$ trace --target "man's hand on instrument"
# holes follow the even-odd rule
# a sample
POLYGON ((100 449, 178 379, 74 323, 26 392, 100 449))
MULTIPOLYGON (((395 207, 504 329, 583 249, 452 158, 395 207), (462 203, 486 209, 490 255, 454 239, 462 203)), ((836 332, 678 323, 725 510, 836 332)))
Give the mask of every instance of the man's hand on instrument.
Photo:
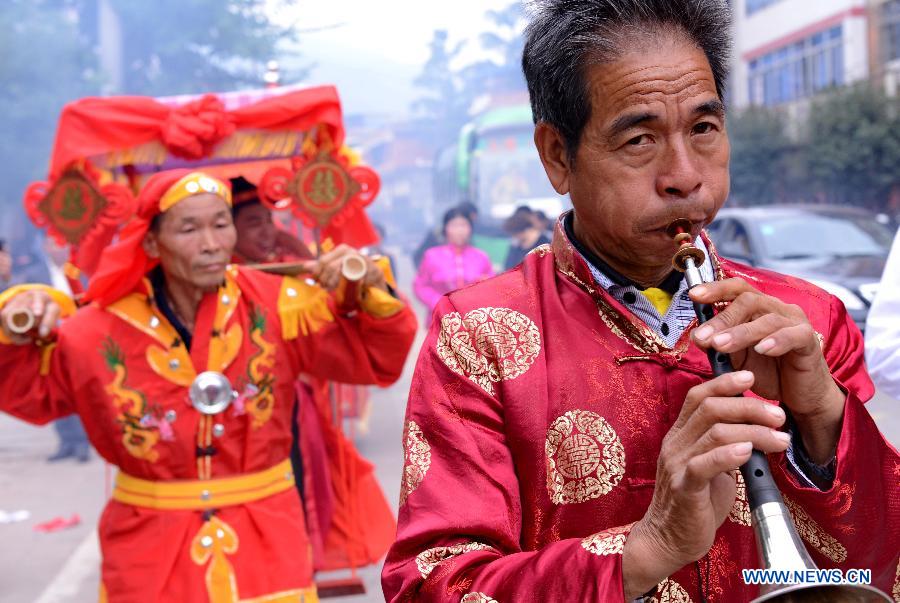
POLYGON ((755 398, 735 397, 753 386, 753 373, 739 370, 690 388, 678 418, 663 440, 660 452, 653 498, 645 515, 632 529, 625 546, 623 564, 626 601, 638 597, 678 569, 702 557, 712 546, 716 531, 728 515, 734 503, 736 488, 734 479, 728 472, 747 462, 754 447, 765 452, 781 452, 788 448, 788 435, 777 430, 785 421, 785 413, 779 407, 755 398))
POLYGON ((6 251, 0 250, 0 281, 7 282, 11 280, 12 264, 12 258, 6 251))
POLYGON ((331 251, 324 254, 316 260, 312 260, 306 263, 307 269, 322 287, 329 290, 333 290, 337 288, 341 281, 344 260, 350 256, 358 256, 364 258, 366 265, 366 272, 360 284, 364 287, 375 287, 387 291, 387 286, 384 274, 378 266, 369 258, 361 255, 359 251, 347 245, 341 244, 331 251))
POLYGON ((698 346, 728 353, 736 370, 750 370, 755 376, 754 393, 765 398, 782 402, 796 421, 807 450, 814 461, 824 463, 833 456, 841 426, 845 396, 833 379, 824 357, 819 338, 802 309, 760 292, 743 279, 734 278, 702 285, 691 290, 691 299, 700 303, 731 302, 726 308, 692 333, 698 346))
POLYGON ((6 337, 16 344, 23 345, 30 343, 34 338, 46 338, 56 326, 61 314, 61 308, 46 292, 38 290, 22 292, 8 300, 0 311, 0 324, 6 337), (30 312, 33 317, 36 328, 24 334, 17 333, 13 325, 21 316, 23 311, 30 312))

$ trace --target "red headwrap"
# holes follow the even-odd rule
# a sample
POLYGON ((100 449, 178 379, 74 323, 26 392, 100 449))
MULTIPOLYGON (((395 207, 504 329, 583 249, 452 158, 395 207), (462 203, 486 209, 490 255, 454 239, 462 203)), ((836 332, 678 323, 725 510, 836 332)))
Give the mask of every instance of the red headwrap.
MULTIPOLYGON (((85 296, 88 302, 96 301, 103 306, 108 306, 136 289, 146 274, 158 264, 158 260, 148 257, 143 247, 143 241, 149 229, 153 218, 162 213, 161 201, 172 188, 193 171, 188 169, 178 169, 158 173, 150 177, 145 184, 137 200, 137 214, 120 232, 116 243, 104 251, 96 271, 91 278, 85 296)), ((227 194, 230 202, 230 190, 227 194)))

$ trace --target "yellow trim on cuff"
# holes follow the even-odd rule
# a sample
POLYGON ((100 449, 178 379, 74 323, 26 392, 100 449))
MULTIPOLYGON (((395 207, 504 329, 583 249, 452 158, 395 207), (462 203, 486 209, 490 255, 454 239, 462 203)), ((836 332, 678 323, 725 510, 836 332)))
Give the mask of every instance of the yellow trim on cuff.
POLYGON ((380 256, 373 259, 373 263, 380 269, 384 276, 387 284, 392 288, 396 290, 398 288, 397 285, 395 276, 392 270, 389 258, 385 256, 380 256))
POLYGON ((404 302, 381 289, 373 287, 369 287, 365 292, 360 302, 360 308, 366 313, 375 318, 381 319, 390 317, 400 312, 405 306, 404 302))

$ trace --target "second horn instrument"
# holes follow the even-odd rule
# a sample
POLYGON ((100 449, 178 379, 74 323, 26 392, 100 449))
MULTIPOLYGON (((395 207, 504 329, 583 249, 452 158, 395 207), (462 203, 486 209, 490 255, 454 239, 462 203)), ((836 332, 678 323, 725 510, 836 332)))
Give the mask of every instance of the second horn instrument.
POLYGON ((11 313, 7 326, 10 331, 17 335, 25 335, 37 327, 36 320, 33 312, 26 308, 21 308, 11 313))
MULTIPOLYGON (((750 458, 740 469, 745 482, 753 529, 755 534, 759 559, 763 569, 786 572, 786 577, 792 573, 818 569, 802 542, 778 488, 773 479, 765 453, 754 449, 750 458)), ((751 603, 892 603, 888 596, 870 585, 841 585, 788 582, 760 586, 760 595, 751 603)), ((693 244, 692 223, 684 218, 671 223, 666 231, 680 246, 673 259, 673 267, 684 273, 689 289, 704 283, 699 268, 706 260, 705 252, 693 244)), ((729 355, 709 348, 707 353, 714 375, 719 376, 733 371, 729 355)), ((699 324, 703 324, 715 316, 712 305, 693 302, 693 307, 699 324)))
MULTIPOLYGON (((361 290, 360 284, 367 274, 368 266, 366 259, 362 254, 352 253, 345 256, 341 263, 341 282, 339 286, 340 298, 339 310, 343 313, 351 312, 358 309, 361 290)), ((310 277, 307 267, 309 261, 300 261, 298 262, 288 262, 261 264, 251 264, 246 267, 269 273, 301 277, 305 275, 310 277)))

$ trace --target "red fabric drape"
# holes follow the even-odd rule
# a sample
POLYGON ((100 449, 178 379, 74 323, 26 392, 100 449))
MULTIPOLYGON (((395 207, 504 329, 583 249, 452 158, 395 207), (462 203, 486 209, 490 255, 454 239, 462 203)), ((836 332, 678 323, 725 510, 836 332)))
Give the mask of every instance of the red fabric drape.
POLYGON ((160 213, 159 203, 164 194, 177 182, 192 171, 188 169, 178 169, 155 174, 148 179, 138 199, 137 215, 121 231, 117 242, 102 254, 96 271, 91 277, 86 294, 86 302, 97 301, 103 306, 107 306, 134 290, 148 272, 154 267, 158 260, 149 258, 145 252, 142 243, 153 218, 160 213))
POLYGON ((132 96, 81 99, 65 106, 61 115, 54 145, 49 175, 51 180, 58 178, 67 167, 78 160, 159 140, 177 157, 199 158, 210 152, 216 143, 236 129, 287 130, 306 131, 318 124, 324 125, 336 146, 343 144, 344 135, 340 102, 335 87, 321 86, 272 97, 232 110, 227 110, 214 95, 207 95, 180 107, 170 107, 152 98, 132 96))

